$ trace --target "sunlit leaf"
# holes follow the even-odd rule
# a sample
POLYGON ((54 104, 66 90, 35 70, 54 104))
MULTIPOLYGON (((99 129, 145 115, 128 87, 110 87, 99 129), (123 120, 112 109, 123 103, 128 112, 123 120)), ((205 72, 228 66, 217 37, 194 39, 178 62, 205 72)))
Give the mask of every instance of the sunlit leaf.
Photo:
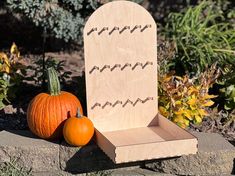
POLYGON ((191 95, 193 93, 198 93, 200 91, 193 86, 190 86, 188 90, 188 94, 191 95))
POLYGON ((214 102, 210 100, 208 101, 207 102, 203 104, 203 106, 208 107, 213 105, 214 103, 214 102))
POLYGON ((164 117, 168 117, 169 115, 169 114, 166 109, 167 108, 165 108, 161 106, 160 105, 159 110, 160 114, 164 116, 164 117))
POLYGON ((16 44, 15 45, 14 41, 10 49, 10 53, 13 54, 14 54, 18 57, 20 57, 20 53, 16 44))
POLYGON ((192 120, 192 116, 191 111, 187 110, 185 110, 184 115, 190 120, 192 120))
POLYGON ((208 115, 207 111, 203 109, 199 109, 198 111, 201 117, 202 116, 207 116, 208 115))
POLYGON ((205 94, 207 95, 203 96, 203 99, 210 99, 218 97, 218 95, 213 95, 205 94))
POLYGON ((192 106, 196 105, 197 101, 197 98, 194 96, 192 96, 191 99, 188 100, 187 103, 192 106))
POLYGON ((195 116, 195 121, 198 125, 199 124, 202 122, 202 118, 199 116, 195 116))
POLYGON ((182 109, 179 110, 175 112, 176 115, 180 115, 184 114, 185 111, 182 109))

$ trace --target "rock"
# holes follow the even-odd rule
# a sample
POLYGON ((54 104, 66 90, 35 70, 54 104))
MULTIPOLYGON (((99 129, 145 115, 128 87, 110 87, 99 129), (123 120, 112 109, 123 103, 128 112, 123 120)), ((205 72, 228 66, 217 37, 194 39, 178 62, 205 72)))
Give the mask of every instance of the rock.
POLYGON ((142 162, 128 163, 120 164, 116 165, 98 148, 96 144, 92 143, 82 148, 72 147, 64 142, 57 144, 60 142, 49 142, 45 140, 39 139, 34 136, 28 131, 0 131, 0 163, 16 160, 18 166, 22 167, 27 170, 32 170, 33 175, 71 175, 76 174, 80 176, 85 176, 87 172, 104 173, 111 173, 111 175, 144 175, 148 176, 153 175, 157 175, 170 176, 171 174, 176 175, 230 175, 234 169, 235 147, 225 140, 224 138, 217 134, 199 133, 195 133, 199 140, 199 152, 195 155, 191 155, 168 159, 156 160, 142 162), (141 169, 140 167, 144 167, 146 169, 141 169))
POLYGON ((98 146, 93 143, 90 144, 86 146, 80 148, 76 147, 72 147, 67 144, 65 143, 67 142, 63 142, 60 147, 60 165, 62 170, 74 173, 81 173, 97 171, 109 169, 111 169, 123 167, 124 170, 128 170, 130 169, 137 168, 140 166, 136 163, 126 164, 121 164, 115 165, 101 150, 98 146))
POLYGON ((22 131, 18 130, 20 131, 1 131, 0 134, 0 163, 6 162, 10 162, 12 160, 16 160, 18 165, 25 168, 25 169, 30 170, 37 172, 38 171, 42 172, 44 171, 59 170, 59 145, 56 143, 49 142, 41 139, 39 139, 34 136, 28 131, 22 131))
POLYGON ((15 108, 11 105, 6 105, 8 106, 4 107, 4 113, 7 114, 13 114, 17 112, 17 108, 15 108))
POLYGON ((165 173, 181 175, 214 175, 231 174, 234 170, 235 147, 218 134, 212 133, 198 133, 194 132, 195 136, 197 137, 199 142, 199 147, 197 155, 189 155, 176 158, 160 160, 156 160, 151 162, 146 162, 145 166, 149 169, 156 171, 160 171, 165 173))
POLYGON ((122 170, 118 169, 116 170, 110 171, 110 175, 115 176, 129 176, 127 175, 132 176, 172 176, 174 175, 170 174, 157 173, 153 171, 147 170, 148 169, 135 168, 137 169, 126 170, 122 170))

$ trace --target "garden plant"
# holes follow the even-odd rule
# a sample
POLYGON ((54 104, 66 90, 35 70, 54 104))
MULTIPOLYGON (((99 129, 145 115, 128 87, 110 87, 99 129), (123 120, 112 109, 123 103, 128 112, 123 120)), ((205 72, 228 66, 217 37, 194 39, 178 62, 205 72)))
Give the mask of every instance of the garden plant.
MULTIPOLYGON (((34 53, 26 50, 24 44, 20 45, 14 41, 6 41, 10 44, 7 49, 0 44, 0 130, 30 130, 37 136, 46 140, 59 139, 65 139, 69 146, 85 146, 93 138, 95 127, 87 116, 86 108, 86 90, 84 74, 84 62, 83 33, 85 24, 92 12, 104 4, 113 0, 27 0, 23 1, 11 0, 3 0, 0 5, 8 14, 20 19, 27 19, 34 27, 40 31, 39 35, 42 40, 39 51, 34 53), (56 51, 47 46, 57 45, 56 41, 66 43, 70 48, 62 47, 56 51), (76 67, 80 75, 70 68, 72 66, 76 67), (56 114, 57 119, 50 118, 56 114), (82 127, 76 130, 75 125, 82 127), (79 58, 76 62, 74 58, 79 58)), ((158 71, 158 107, 159 113, 187 131, 214 132, 221 134, 230 141, 235 142, 235 7, 235 3, 231 0, 200 0, 193 2, 189 1, 185 2, 181 1, 184 6, 176 8, 176 4, 168 4, 168 1, 163 3, 170 5, 166 9, 176 9, 165 16, 157 17, 161 22, 155 21, 158 25, 157 47, 158 61, 157 67, 158 71)), ((31 172, 17 165, 14 160, 0 166, 0 175, 31 175, 31 172)), ((150 0, 131 0, 142 5, 154 16, 155 2, 150 0)), ((86 175, 110 175, 110 173, 102 172, 95 172, 86 175)))

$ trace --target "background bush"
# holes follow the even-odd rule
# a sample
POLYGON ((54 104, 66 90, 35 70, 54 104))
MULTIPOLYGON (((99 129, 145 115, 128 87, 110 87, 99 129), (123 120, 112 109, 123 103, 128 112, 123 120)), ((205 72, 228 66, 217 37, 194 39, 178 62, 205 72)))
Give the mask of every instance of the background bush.
MULTIPOLYGON (((44 35, 51 35, 59 39, 62 39, 67 42, 70 41, 75 41, 81 44, 82 38, 82 31, 86 20, 88 16, 90 16, 93 11, 101 5, 102 1, 92 0, 26 0, 22 1, 14 0, 7 0, 7 6, 12 12, 16 12, 22 14, 28 18, 37 26, 42 27, 44 31, 44 35)), ((142 0, 132 0, 138 3, 142 2, 142 0)))
POLYGON ((215 3, 210 1, 204 1, 196 6, 187 8, 186 10, 180 13, 170 13, 166 25, 164 29, 164 33, 169 40, 175 42, 176 49, 176 53, 173 58, 174 68, 173 68, 177 73, 181 75, 187 72, 194 76, 199 74, 212 65, 213 63, 218 62, 218 66, 222 69, 230 65, 235 65, 235 59, 234 55, 235 51, 235 34, 233 25, 231 24, 226 16, 226 13, 222 9, 222 7, 215 3))

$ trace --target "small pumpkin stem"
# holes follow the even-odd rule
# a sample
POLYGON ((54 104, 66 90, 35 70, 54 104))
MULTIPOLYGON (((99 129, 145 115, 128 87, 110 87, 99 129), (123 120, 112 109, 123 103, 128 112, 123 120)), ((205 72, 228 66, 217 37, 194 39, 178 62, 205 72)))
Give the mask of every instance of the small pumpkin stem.
POLYGON ((76 116, 77 118, 81 118, 82 117, 80 112, 80 108, 78 108, 77 111, 77 115, 76 116))
POLYGON ((53 67, 51 67, 47 69, 48 86, 48 90, 51 96, 52 95, 59 95, 61 91, 60 84, 57 72, 56 71, 53 67))

